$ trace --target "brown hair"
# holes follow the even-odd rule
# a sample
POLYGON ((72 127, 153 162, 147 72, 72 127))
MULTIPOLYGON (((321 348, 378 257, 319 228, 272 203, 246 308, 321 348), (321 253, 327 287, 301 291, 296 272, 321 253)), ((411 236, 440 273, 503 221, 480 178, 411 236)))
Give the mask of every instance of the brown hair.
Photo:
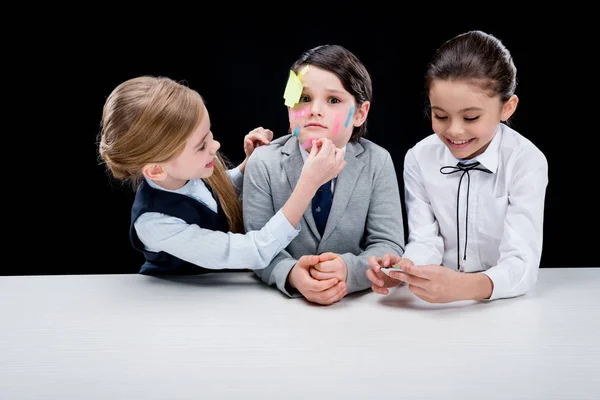
MULTIPOLYGON (((198 92, 169 78, 163 77, 142 76, 128 80, 117 86, 107 98, 103 110, 98 147, 100 157, 110 173, 117 180, 129 183, 135 191, 143 179, 142 169, 146 164, 165 162, 178 155, 183 151, 186 141, 203 119, 205 111, 204 101, 198 92)), ((243 228, 241 201, 226 172, 228 165, 227 159, 221 154, 217 152, 213 174, 205 180, 217 194, 218 200, 227 218, 230 231, 241 233, 243 228)))
POLYGON ((429 63, 425 75, 425 88, 428 95, 433 80, 468 80, 478 83, 481 88, 488 91, 491 96, 499 96, 502 102, 506 102, 515 92, 517 85, 517 70, 510 52, 499 39, 492 35, 476 30, 461 34, 445 42, 436 51, 429 63))

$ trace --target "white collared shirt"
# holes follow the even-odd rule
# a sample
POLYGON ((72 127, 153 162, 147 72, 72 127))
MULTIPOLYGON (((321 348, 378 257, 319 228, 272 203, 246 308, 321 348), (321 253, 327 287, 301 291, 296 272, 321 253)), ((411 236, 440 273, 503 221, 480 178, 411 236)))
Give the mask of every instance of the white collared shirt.
MULTIPOLYGON (((137 234, 147 250, 155 252, 163 251, 184 260, 208 269, 261 269, 267 267, 274 257, 288 245, 300 233, 300 224, 296 227, 292 226, 280 209, 262 229, 242 234, 209 230, 194 224, 188 224, 179 218, 155 212, 148 212, 140 215, 134 224, 137 234)), ((202 180, 196 179, 190 181, 180 189, 171 191, 189 196, 201 202, 215 212, 217 212, 216 201, 202 180)), ((240 193, 243 187, 243 176, 237 167, 227 172, 236 190, 240 193)), ((155 189, 169 191, 147 179, 146 182, 155 189)))
POLYGON ((457 233, 457 191, 462 171, 450 174, 441 174, 440 169, 445 166, 455 166, 460 160, 455 158, 436 134, 432 134, 418 143, 407 152, 404 162, 405 199, 408 219, 409 239, 403 257, 411 259, 415 265, 437 264, 465 272, 485 271, 495 285, 490 299, 514 297, 525 293, 536 283, 542 248, 544 204, 548 177, 548 164, 545 156, 533 143, 506 125, 501 123, 496 134, 486 150, 475 160, 492 173, 473 170, 463 177, 458 204, 458 238, 457 233), (468 222, 466 217, 468 188, 468 222), (457 269, 457 255, 460 265, 457 269))

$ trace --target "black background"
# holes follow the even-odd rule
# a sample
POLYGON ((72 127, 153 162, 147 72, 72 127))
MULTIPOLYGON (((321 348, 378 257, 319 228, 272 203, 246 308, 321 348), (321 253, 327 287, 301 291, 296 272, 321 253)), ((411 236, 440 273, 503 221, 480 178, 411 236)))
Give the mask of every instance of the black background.
MULTIPOLYGON (((430 122, 424 115, 426 95, 423 90, 423 75, 427 62, 437 47, 455 35, 471 29, 481 29, 498 37, 511 51, 517 68, 519 105, 512 121, 512 127, 533 141, 545 154, 549 163, 549 183, 546 200, 542 267, 590 267, 599 265, 593 247, 596 235, 582 232, 582 227, 590 227, 594 233, 598 221, 595 210, 584 205, 595 184, 587 170, 581 166, 579 173, 563 167, 565 159, 575 163, 589 159, 584 153, 592 148, 591 139, 584 139, 582 130, 565 130, 558 119, 565 111, 558 105, 570 86, 566 78, 567 58, 575 53, 552 41, 562 33, 556 26, 533 29, 527 24, 504 18, 483 18, 443 19, 444 10, 436 11, 441 21, 435 23, 427 17, 427 11, 399 19, 364 15, 357 9, 353 18, 330 15, 324 18, 315 7, 316 18, 297 20, 288 18, 268 19, 222 18, 209 27, 210 15, 203 15, 197 23, 181 22, 181 26, 164 26, 154 21, 140 21, 134 26, 126 19, 113 18, 100 25, 79 21, 75 28, 51 37, 38 37, 42 46, 53 51, 54 56, 36 60, 53 78, 38 77, 38 86, 43 86, 43 96, 35 99, 49 116, 43 123, 56 134, 44 142, 45 166, 29 186, 40 186, 34 192, 36 216, 43 224, 22 223, 23 235, 14 233, 15 243, 26 241, 21 262, 12 262, 2 269, 2 274, 72 274, 137 272, 143 258, 131 248, 128 237, 129 215, 133 192, 110 180, 98 159, 96 143, 104 101, 113 88, 126 79, 145 74, 167 76, 184 82, 204 96, 211 118, 213 131, 225 155, 238 164, 244 157, 242 139, 247 132, 258 126, 272 129, 277 137, 285 134, 288 127, 287 114, 282 97, 291 64, 307 49, 322 44, 340 44, 355 53, 365 64, 373 79, 374 97, 368 121, 368 137, 391 152, 402 189, 402 162, 406 150, 431 132, 430 122), (45 200, 46 207, 39 207, 40 198, 45 200)), ((158 8, 156 19, 166 18, 158 8)))

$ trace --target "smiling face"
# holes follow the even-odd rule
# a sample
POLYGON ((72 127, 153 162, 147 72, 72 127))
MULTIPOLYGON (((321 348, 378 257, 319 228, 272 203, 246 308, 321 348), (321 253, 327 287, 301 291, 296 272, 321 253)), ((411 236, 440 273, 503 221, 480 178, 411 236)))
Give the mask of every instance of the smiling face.
POLYGON ((490 96, 477 81, 451 80, 437 80, 432 81, 429 92, 429 99, 431 107, 432 126, 433 130, 456 158, 461 159, 470 159, 483 153, 495 135, 500 122, 508 119, 515 110, 518 99, 513 95, 507 102, 502 103, 499 96, 490 96))
POLYGON ((167 161, 161 163, 147 164, 144 168, 144 172, 145 176, 153 180, 160 186, 170 190, 175 190, 181 188, 191 179, 207 178, 211 176, 214 170, 214 165, 216 154, 220 147, 220 143, 214 139, 213 135, 210 129, 210 119, 207 111, 205 109, 201 121, 197 127, 186 140, 183 150, 176 156, 167 161))
POLYGON ((213 135, 210 129, 210 119, 208 114, 205 110, 204 116, 196 130, 190 136, 187 140, 183 151, 176 157, 164 163, 164 168, 168 176, 168 180, 176 185, 184 185, 189 179, 207 178, 212 175, 214 168, 214 160, 217 152, 220 147, 220 143, 214 139, 213 135))
POLYGON ((366 119, 370 104, 366 101, 357 109, 355 99, 349 92, 345 90, 339 78, 333 73, 311 65, 303 76, 302 81, 304 88, 298 104, 294 107, 289 109, 290 125, 293 134, 297 134, 300 143, 308 150, 313 139, 328 138, 339 148, 344 147, 348 142, 355 126, 360 126, 366 119))

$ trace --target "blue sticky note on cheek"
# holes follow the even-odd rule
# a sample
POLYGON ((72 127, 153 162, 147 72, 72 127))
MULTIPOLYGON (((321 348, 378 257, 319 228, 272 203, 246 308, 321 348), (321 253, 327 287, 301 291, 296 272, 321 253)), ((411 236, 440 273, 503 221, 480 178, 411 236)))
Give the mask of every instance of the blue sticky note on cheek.
POLYGON ((349 111, 346 121, 344 126, 347 127, 350 122, 351 118, 354 113, 355 108, 352 106, 349 111))

